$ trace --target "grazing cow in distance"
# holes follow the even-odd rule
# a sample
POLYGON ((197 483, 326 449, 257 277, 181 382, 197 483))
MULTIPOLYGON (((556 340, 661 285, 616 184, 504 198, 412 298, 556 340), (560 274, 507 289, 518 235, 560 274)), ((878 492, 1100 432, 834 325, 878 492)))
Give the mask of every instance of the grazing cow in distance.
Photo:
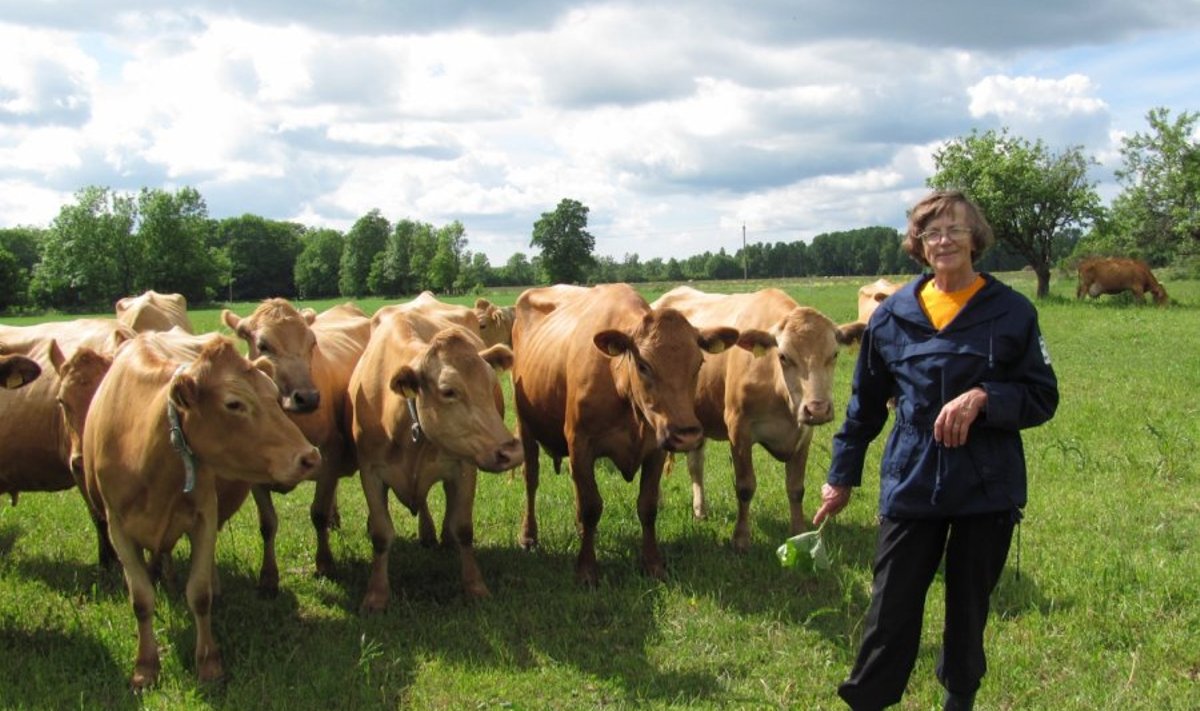
MULTIPOLYGON (((370 337, 371 322, 364 312, 352 303, 343 303, 318 314, 310 309, 298 310, 287 300, 276 298, 262 302, 249 317, 241 318, 226 308, 222 313, 223 322, 247 343, 250 358, 264 357, 272 363, 284 410, 322 454, 322 465, 310 472, 316 486, 309 514, 317 539, 315 563, 318 576, 333 577, 335 565, 329 541, 329 530, 337 518, 336 493, 339 478, 352 475, 358 468, 351 439, 345 425, 346 392, 352 373, 370 337)), ((279 524, 269 488, 255 485, 253 492, 265 544, 258 588, 266 595, 277 594, 279 573, 275 553, 275 535, 279 524)))
POLYGON ((0 355, 0 382, 4 389, 15 390, 35 380, 41 374, 41 369, 37 362, 23 355, 15 354, 11 355, 0 355))
MULTIPOLYGON (((859 321, 839 326, 815 309, 798 305, 790 296, 775 288, 744 294, 707 294, 686 286, 673 289, 654 302, 654 308, 675 308, 698 328, 727 324, 740 330, 739 347, 704 359, 697 383, 696 412, 704 428, 704 437, 730 442, 738 512, 732 539, 734 549, 744 553, 750 546, 749 510, 757 485, 752 454, 753 444, 760 444, 777 460, 785 463, 787 495, 790 507, 790 529, 793 536, 806 528, 806 519, 802 509, 807 459, 815 427, 834 419, 833 384, 838 350, 853 340, 859 321)), ((704 491, 704 444, 686 454, 693 492, 693 513, 698 519, 707 515, 704 491)))
POLYGON ((1165 305, 1168 300, 1167 293, 1146 263, 1140 260, 1129 258, 1103 257, 1094 257, 1083 260, 1078 267, 1077 299, 1082 299, 1086 295, 1094 298, 1103 294, 1116 294, 1129 290, 1138 301, 1145 303, 1145 291, 1152 294, 1157 305, 1165 305))
POLYGON ((604 506, 595 479, 595 461, 607 456, 629 482, 640 472, 637 509, 642 528, 641 563, 645 574, 662 579, 666 574, 655 531, 661 474, 668 451, 690 451, 700 445, 703 431, 694 406, 697 379, 705 353, 718 353, 736 343, 739 333, 731 327, 695 328, 677 309, 654 309, 628 284, 611 284, 588 288, 563 285, 525 290, 517 300, 513 337, 515 361, 512 378, 521 438, 525 448, 526 510, 518 542, 526 549, 537 544, 536 493, 539 482, 539 445, 558 461, 566 455, 575 486, 577 523, 582 537, 575 570, 577 580, 590 586, 599 582, 594 539, 604 506))
POLYGON ((513 307, 498 307, 486 299, 477 298, 474 309, 441 301, 430 291, 426 290, 407 303, 394 305, 389 307, 410 310, 416 310, 429 315, 436 315, 448 319, 480 336, 487 346, 501 344, 512 347, 512 330, 514 314, 513 307))
MULTIPOLYGON (((30 326, 0 326, 0 339, 5 353, 21 355, 34 361, 42 372, 39 378, 18 390, 0 389, 0 458, 0 494, 9 494, 15 504, 21 491, 58 491, 75 487, 87 502, 88 498, 81 473, 71 468, 71 442, 57 398, 60 380, 52 362, 52 352, 56 351, 68 357, 80 348, 89 348, 102 354, 113 354, 122 343, 137 336, 132 330, 114 319, 80 319, 68 321, 47 322, 30 326)), ((101 565, 110 565, 113 559, 103 531, 102 523, 93 515, 93 523, 98 533, 98 559, 101 565)))
POLYGON ((212 631, 211 612, 217 585, 214 558, 218 526, 234 511, 221 508, 218 494, 222 482, 241 483, 241 501, 252 483, 292 486, 311 474, 321 460, 318 452, 280 408, 269 361, 252 362, 241 356, 230 339, 214 334, 195 358, 183 363, 168 355, 145 335, 119 351, 96 393, 84 426, 83 457, 89 492, 95 492, 105 511, 110 538, 123 567, 138 630, 138 648, 131 683, 138 690, 154 683, 161 668, 154 630, 155 591, 143 552, 155 559, 169 554, 180 537, 189 536, 192 557, 185 594, 196 624, 195 669, 202 682, 222 677, 223 663, 212 631))
POLYGON ((174 327, 178 327, 189 333, 194 331, 187 313, 187 302, 184 296, 177 293, 163 294, 149 290, 138 296, 124 297, 116 302, 115 309, 117 319, 137 332, 154 331, 167 331, 174 327))
POLYGON ((460 553, 463 588, 468 599, 489 595, 475 556, 473 542, 473 513, 478 469, 497 473, 521 464, 523 451, 518 440, 505 428, 503 398, 497 372, 513 367, 513 353, 506 345, 485 346, 478 333, 444 317, 436 308, 427 311, 403 305, 384 307, 373 316, 371 339, 353 374, 349 389, 351 429, 358 454, 361 481, 368 508, 368 529, 374 554, 362 611, 375 612, 385 609, 391 596, 387 557, 396 532, 387 506, 389 488, 412 514, 428 516, 427 499, 431 487, 440 481, 446 496, 443 544, 455 543, 460 553))

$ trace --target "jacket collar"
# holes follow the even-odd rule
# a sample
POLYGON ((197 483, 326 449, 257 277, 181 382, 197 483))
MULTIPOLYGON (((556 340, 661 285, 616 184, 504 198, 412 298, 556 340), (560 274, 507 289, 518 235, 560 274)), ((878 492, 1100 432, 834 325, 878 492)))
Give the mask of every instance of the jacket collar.
MULTIPOLYGON (((955 330, 1001 317, 1006 313, 1003 303, 999 296, 1010 289, 986 272, 980 272, 985 281, 984 287, 970 299, 962 310, 946 328, 946 330, 955 330)), ((922 287, 932 278, 932 274, 926 273, 904 285, 897 293, 897 298, 887 300, 881 307, 891 312, 894 317, 925 328, 932 331, 933 327, 920 304, 918 295, 922 287)))

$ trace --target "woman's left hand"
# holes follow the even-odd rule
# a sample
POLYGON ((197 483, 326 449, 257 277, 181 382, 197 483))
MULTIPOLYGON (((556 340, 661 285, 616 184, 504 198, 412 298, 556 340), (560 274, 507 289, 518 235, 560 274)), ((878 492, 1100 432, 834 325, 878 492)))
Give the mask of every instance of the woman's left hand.
POLYGON ((987 402, 987 392, 980 387, 976 387, 969 390, 945 404, 934 422, 934 440, 947 447, 957 447, 966 443, 970 427, 985 407, 987 402))

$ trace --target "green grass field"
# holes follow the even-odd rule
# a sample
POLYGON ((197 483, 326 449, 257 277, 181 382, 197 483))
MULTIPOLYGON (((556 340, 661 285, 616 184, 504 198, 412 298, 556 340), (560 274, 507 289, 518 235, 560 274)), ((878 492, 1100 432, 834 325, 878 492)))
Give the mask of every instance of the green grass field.
MULTIPOLYGON (((663 584, 640 576, 635 488, 608 466, 597 471, 605 508, 597 539, 602 581, 596 590, 577 587, 572 572, 577 546, 570 479, 544 466, 540 495, 541 548, 527 553, 515 544, 523 503, 520 474, 481 475, 475 510, 477 555, 493 597, 470 604, 460 595, 458 558, 454 550, 421 548, 415 541, 415 519, 398 504, 391 506, 399 536, 392 552, 393 602, 385 615, 359 616, 370 556, 362 492, 356 479, 345 479, 338 493, 343 526, 332 535, 339 575, 333 581, 314 577, 309 484, 279 497, 281 595, 261 600, 254 590, 261 547, 253 505, 248 503, 219 535, 217 561, 223 589, 213 617, 229 678, 221 685, 199 686, 192 667, 193 623, 182 594, 187 541, 175 551, 176 584, 160 587, 155 625, 164 663, 158 686, 136 698, 126 687, 135 649, 134 620, 119 572, 97 570, 93 529, 77 492, 26 493, 15 507, 0 501, 0 707, 5 709, 126 708, 177 709, 566 709, 590 708, 841 709, 834 690, 852 664, 869 592, 881 439, 873 448, 863 486, 846 512, 824 528, 834 567, 816 576, 780 568, 773 550, 787 537, 782 465, 759 452, 751 553, 735 556, 728 543, 736 510, 726 444, 708 447, 709 519, 693 521, 685 466, 665 478, 658 534, 671 576, 663 584)), ((989 671, 977 701, 980 709, 1200 709, 1200 584, 1200 281, 1165 282, 1175 303, 1169 308, 1141 307, 1122 297, 1076 303, 1073 279, 1055 275, 1051 296, 1037 304, 1062 391, 1057 417, 1025 435, 1031 503, 997 594, 988 631, 989 671)), ((932 672, 941 638, 941 583, 936 581, 929 597, 922 650, 901 709, 937 709, 941 691, 932 672)), ((772 283, 839 322, 853 320, 859 278, 772 283)), ((854 354, 845 353, 838 366, 836 421, 818 430, 810 460, 806 509, 812 513, 848 392, 854 354)), ((191 313, 197 330, 218 329, 219 309, 191 313)), ((1000 275, 1028 296, 1035 289, 1031 273, 1000 275)), ((734 282, 700 287, 730 291, 764 287, 734 282)), ((514 291, 489 294, 498 304, 513 303, 514 291)), ((233 310, 247 316, 254 304, 237 304, 233 310)))

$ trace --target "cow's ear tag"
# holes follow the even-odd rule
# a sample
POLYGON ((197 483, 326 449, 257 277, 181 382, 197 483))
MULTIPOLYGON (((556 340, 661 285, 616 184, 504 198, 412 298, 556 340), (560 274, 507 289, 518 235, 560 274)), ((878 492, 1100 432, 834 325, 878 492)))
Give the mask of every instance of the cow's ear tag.
POLYGON ((761 357, 765 354, 767 349, 761 345, 755 345, 752 350, 753 355, 757 358, 761 357))
POLYGON ((607 346, 607 351, 609 355, 615 357, 621 355, 621 349, 614 343, 609 343, 607 346))
POLYGON ((23 384, 23 378, 18 373, 14 372, 10 373, 6 381, 6 389, 15 389, 19 387, 23 384))
POLYGON ((418 391, 407 386, 402 386, 401 390, 401 394, 406 398, 410 400, 414 400, 419 395, 418 391))
POLYGON ((726 349, 726 344, 722 341, 717 341, 709 348, 708 352, 713 355, 723 353, 726 349))

